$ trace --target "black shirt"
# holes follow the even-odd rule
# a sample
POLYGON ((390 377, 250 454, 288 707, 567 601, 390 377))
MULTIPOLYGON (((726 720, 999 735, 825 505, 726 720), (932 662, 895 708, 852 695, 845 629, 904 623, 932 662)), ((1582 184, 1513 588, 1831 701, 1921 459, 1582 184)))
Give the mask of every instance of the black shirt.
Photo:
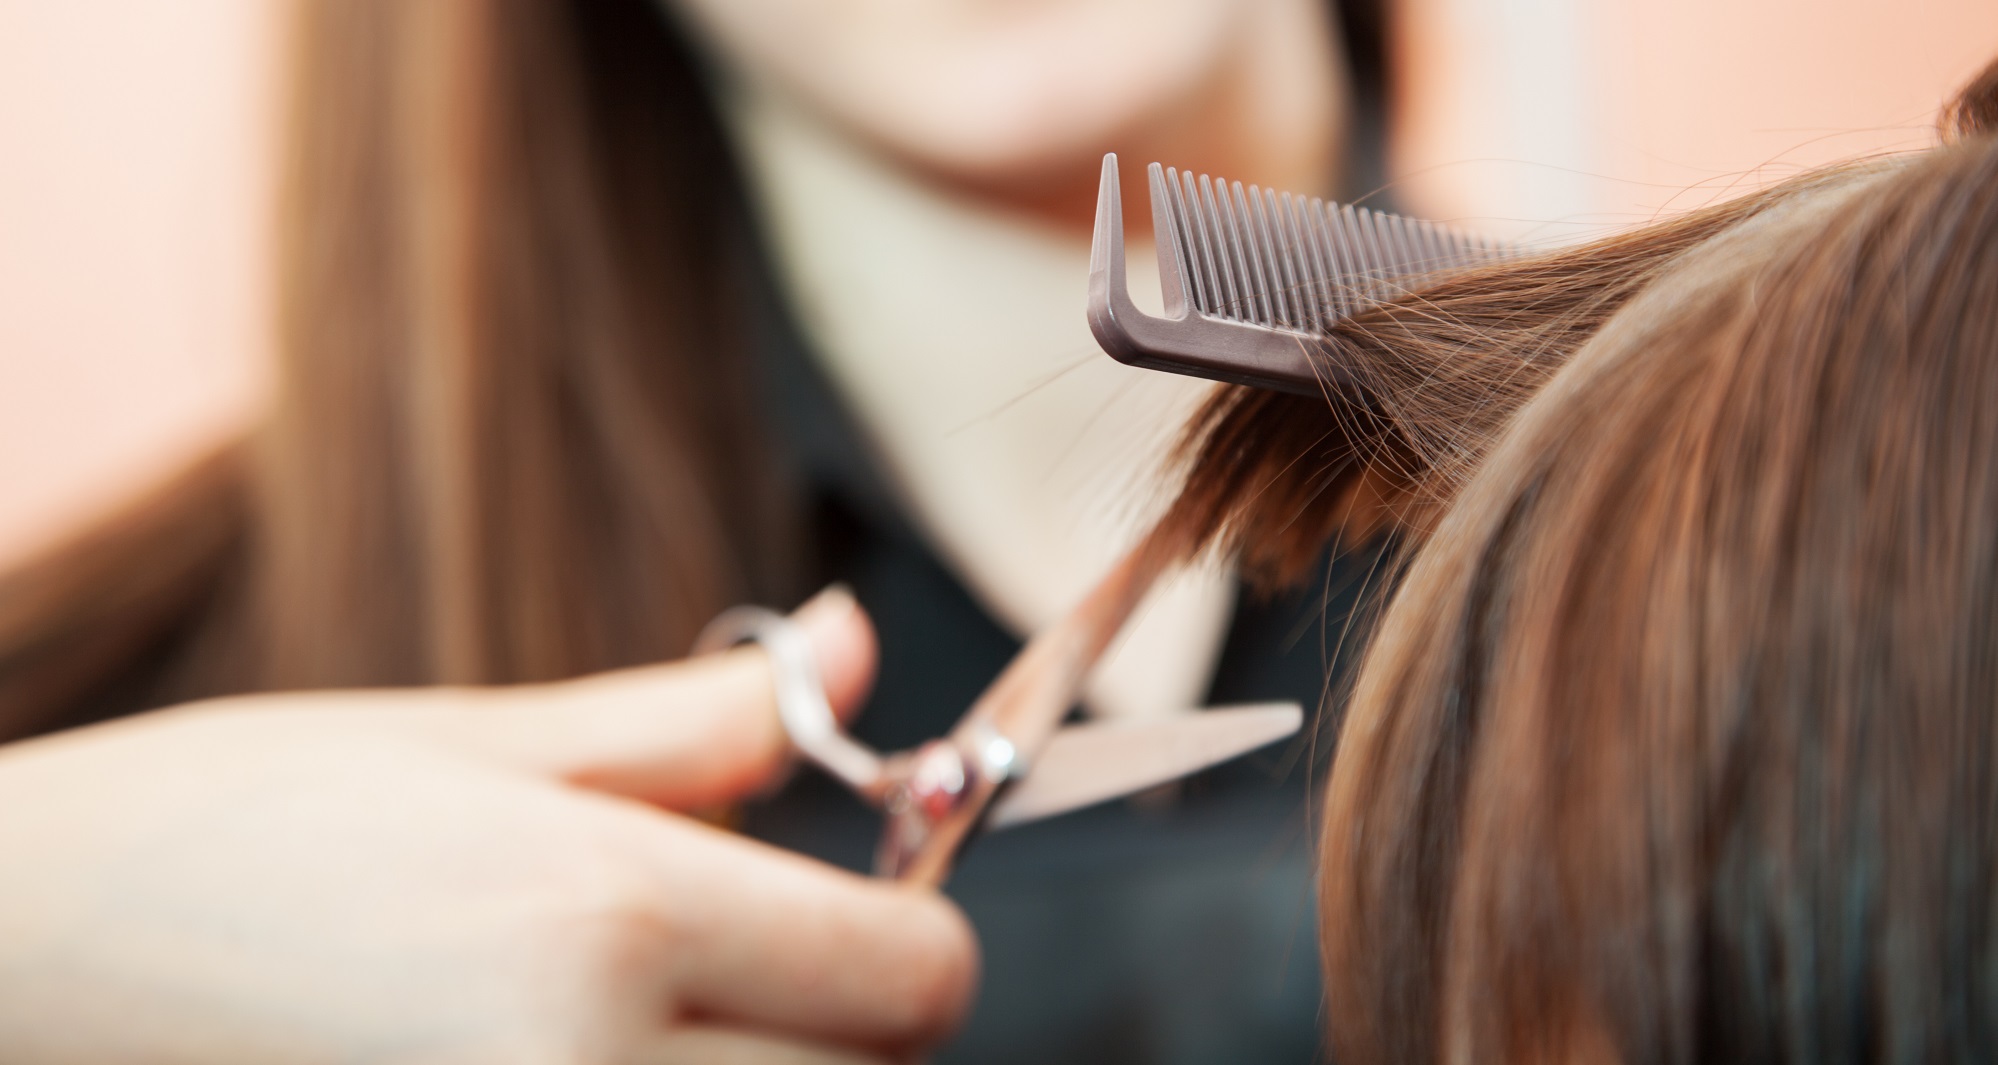
MULTIPOLYGON (((1208 695, 1209 704, 1290 698, 1308 709, 1300 737, 1199 775, 1165 793, 1114 803, 974 840, 946 887, 978 930, 986 972, 978 1001, 966 1029, 935 1059, 940 1062, 1310 1062, 1320 1057, 1320 993, 1314 920, 1311 798, 1331 731, 1320 708, 1368 558, 1327 564, 1316 583, 1276 599, 1243 592, 1208 695)), ((1019 648, 920 538, 891 496, 850 415, 814 363, 766 282, 760 303, 758 348, 771 420, 806 494, 824 581, 847 581, 876 624, 882 646, 877 684, 852 731, 879 750, 898 750, 945 733, 1019 648)), ((803 768, 778 795, 749 809, 746 830, 760 838, 858 871, 868 869, 881 820, 826 777, 803 768)))

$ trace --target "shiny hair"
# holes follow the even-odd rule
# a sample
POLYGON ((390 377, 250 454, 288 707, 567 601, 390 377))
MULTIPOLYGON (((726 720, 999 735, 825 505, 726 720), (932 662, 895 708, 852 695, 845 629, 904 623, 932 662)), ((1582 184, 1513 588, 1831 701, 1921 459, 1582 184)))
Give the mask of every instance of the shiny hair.
POLYGON ((731 601, 793 595, 796 520, 757 417, 742 293, 751 254, 738 178, 695 59, 655 0, 298 0, 294 6, 292 88, 279 226, 278 390, 265 424, 98 527, 0 579, 0 739, 195 696, 247 689, 523 681, 553 678, 683 654, 701 623, 731 601))
POLYGON ((1353 686, 1327 785, 1321 836, 1320 919, 1332 1058, 1345 1064, 1438 1062, 1962 1061, 1998 1054, 1998 136, 1998 65, 1946 112, 1945 147, 1808 176, 1742 201, 1599 244, 1459 278, 1348 322, 1321 355, 1361 371, 1361 387, 1325 402, 1224 389, 1192 429, 1188 486, 1160 534, 1190 546, 1217 541, 1281 579, 1330 537, 1401 528, 1410 548, 1353 686))
MULTIPOLYGON (((264 424, 96 526, 0 577, 0 741, 186 699, 245 690, 544 680, 681 655, 703 622, 735 600, 795 600, 812 564, 801 491, 773 446, 752 364, 757 251, 740 179, 695 54, 660 0, 292 0, 291 98, 281 204, 276 398, 264 424)), ((1341 0, 1336 13, 1366 119, 1382 107, 1388 49, 1382 0, 1341 0)), ((1360 157, 1376 155, 1367 128, 1354 127, 1360 157)))

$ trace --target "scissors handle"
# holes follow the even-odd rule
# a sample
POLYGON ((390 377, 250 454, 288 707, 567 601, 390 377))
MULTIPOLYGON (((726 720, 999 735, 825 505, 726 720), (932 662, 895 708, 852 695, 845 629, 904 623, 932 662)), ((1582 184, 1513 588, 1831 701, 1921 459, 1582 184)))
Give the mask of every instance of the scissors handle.
POLYGON ((809 640, 784 616, 757 606, 732 607, 709 624, 695 644, 696 653, 715 651, 748 639, 760 643, 772 657, 780 718, 799 752, 883 810, 887 823, 875 863, 878 875, 939 887, 957 854, 1007 783, 1023 775, 1074 704, 1087 677, 1127 619, 1178 552, 1152 537, 1133 549, 1060 621, 1033 637, 945 738, 908 751, 885 757, 845 734, 829 707, 809 640))
POLYGON ((692 653, 701 654, 721 650, 745 641, 756 641, 772 658, 779 717, 788 735, 800 753, 873 803, 882 804, 891 785, 890 762, 871 748, 852 738, 841 729, 828 701, 809 639, 785 616, 760 606, 731 607, 711 621, 698 636, 692 653))

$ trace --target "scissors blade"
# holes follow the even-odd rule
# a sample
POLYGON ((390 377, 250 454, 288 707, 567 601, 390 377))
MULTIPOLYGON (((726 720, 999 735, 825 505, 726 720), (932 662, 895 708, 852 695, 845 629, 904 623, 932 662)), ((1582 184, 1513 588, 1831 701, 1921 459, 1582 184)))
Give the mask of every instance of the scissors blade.
MULTIPOLYGON (((952 730, 949 742, 965 752, 1005 752, 1006 760, 1035 761, 1075 700, 1090 671, 1175 554, 1171 545, 1147 540, 1127 554, 1066 616, 1034 636, 952 730)), ((883 874, 916 884, 940 886, 957 851, 978 826, 1005 780, 1002 776, 978 771, 953 809, 936 820, 892 814, 876 866, 883 874)), ((974 756, 974 764, 993 759, 974 756)))
POLYGON ((1113 799, 1186 775, 1295 734, 1303 722, 1302 708, 1296 703, 1271 703, 1213 709, 1163 720, 1100 723, 1067 727, 1049 739, 1025 776, 1005 791, 992 807, 985 826, 990 829, 1015 826, 1113 799))

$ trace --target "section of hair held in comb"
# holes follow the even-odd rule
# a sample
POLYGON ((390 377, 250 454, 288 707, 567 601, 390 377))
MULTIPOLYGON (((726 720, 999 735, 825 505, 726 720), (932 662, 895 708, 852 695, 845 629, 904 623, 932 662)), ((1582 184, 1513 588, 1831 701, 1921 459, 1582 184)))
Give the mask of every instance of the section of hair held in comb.
POLYGON ((1355 547, 1393 529, 1420 537, 1510 416, 1626 302, 1684 252, 1784 198, 1835 179, 1844 169, 1808 173, 1760 192, 1597 242, 1464 270, 1331 323, 1308 356, 1326 365, 1321 380, 1347 379, 1349 386, 1311 397, 1236 385, 1220 386, 1185 428, 1174 458, 1180 479, 1177 494, 1152 535, 1183 558, 1214 550, 1233 556, 1249 579, 1270 588, 1306 577, 1329 542, 1355 547))

